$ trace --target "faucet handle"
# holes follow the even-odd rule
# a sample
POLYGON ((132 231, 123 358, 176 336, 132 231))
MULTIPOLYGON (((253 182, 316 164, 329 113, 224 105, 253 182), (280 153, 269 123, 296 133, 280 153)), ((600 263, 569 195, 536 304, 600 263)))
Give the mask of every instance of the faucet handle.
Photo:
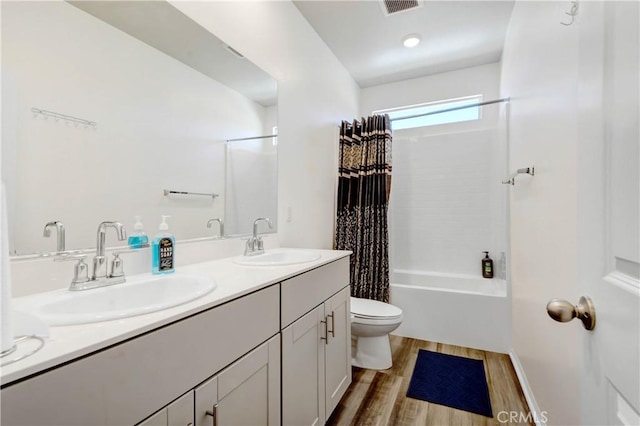
POLYGON ((124 277, 123 263, 122 259, 119 257, 120 253, 116 252, 115 251, 111 264, 111 273, 109 277, 124 277))
POLYGON ((74 291, 83 290, 87 288, 85 283, 87 283, 90 281, 89 276, 88 265, 84 261, 86 255, 77 255, 65 260, 71 260, 74 258, 78 259, 78 263, 74 267, 74 275, 69 287, 69 291, 74 291))
POLYGON ((70 285, 69 290, 79 290, 84 289, 83 283, 89 282, 89 277, 88 266, 85 262, 86 254, 81 253, 79 254, 75 254, 71 254, 57 255, 54 259, 55 262, 64 262, 68 261, 77 260, 78 261, 74 267, 74 273, 73 278, 70 285))
POLYGON ((78 263, 74 267, 74 276, 72 280, 72 285, 87 282, 89 281, 88 272, 88 265, 84 262, 85 256, 80 256, 78 259, 78 263))

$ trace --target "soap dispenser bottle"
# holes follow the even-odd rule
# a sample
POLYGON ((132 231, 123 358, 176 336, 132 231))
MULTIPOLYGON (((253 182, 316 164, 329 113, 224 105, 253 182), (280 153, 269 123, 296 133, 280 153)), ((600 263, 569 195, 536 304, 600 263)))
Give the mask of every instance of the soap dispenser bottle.
POLYGON ((175 272, 174 257, 175 253, 174 249, 175 245, 175 237, 168 231, 169 227, 165 220, 171 216, 161 215, 162 221, 159 227, 159 232, 154 238, 152 244, 152 274, 169 274, 175 272))
POLYGON ((483 251, 484 254, 485 252, 485 256, 482 260, 482 274, 483 278, 485 278, 489 279, 493 278, 493 262, 491 258, 489 256, 489 252, 487 251, 483 251))
POLYGON ((134 216, 136 221, 134 227, 134 232, 129 236, 128 241, 129 246, 133 249, 138 249, 150 246, 149 243, 148 235, 144 232, 144 228, 140 218, 140 216, 134 216))

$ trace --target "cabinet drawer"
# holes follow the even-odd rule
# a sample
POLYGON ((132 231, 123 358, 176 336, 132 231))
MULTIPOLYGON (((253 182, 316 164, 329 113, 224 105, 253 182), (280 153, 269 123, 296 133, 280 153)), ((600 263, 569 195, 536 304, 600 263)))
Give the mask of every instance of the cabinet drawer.
POLYGON ((282 282, 281 287, 281 328, 284 328, 309 311, 320 304, 346 286, 350 284, 350 263, 349 256, 338 260, 282 282))
POLYGON ((2 423, 8 425, 50 425, 53 417, 59 425, 133 425, 202 382, 203 378, 211 376, 275 334, 279 332, 278 285, 265 289, 169 325, 147 334, 78 360, 3 389, 1 393, 2 423))

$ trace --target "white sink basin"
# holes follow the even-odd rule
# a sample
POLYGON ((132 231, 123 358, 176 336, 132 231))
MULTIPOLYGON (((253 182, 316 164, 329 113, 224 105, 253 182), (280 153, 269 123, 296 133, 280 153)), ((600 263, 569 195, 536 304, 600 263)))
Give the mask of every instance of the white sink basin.
POLYGON ((276 249, 266 251, 262 254, 253 256, 240 256, 233 259, 234 263, 249 266, 279 266, 303 263, 320 259, 321 255, 319 252, 310 250, 276 249))
POLYGON ((15 300, 14 307, 34 314, 50 325, 68 325, 99 322, 145 314, 170 308, 196 299, 213 291, 217 285, 209 278, 197 275, 179 274, 162 276, 148 275, 131 279, 128 278, 126 283, 88 290, 80 291, 57 290, 15 300))

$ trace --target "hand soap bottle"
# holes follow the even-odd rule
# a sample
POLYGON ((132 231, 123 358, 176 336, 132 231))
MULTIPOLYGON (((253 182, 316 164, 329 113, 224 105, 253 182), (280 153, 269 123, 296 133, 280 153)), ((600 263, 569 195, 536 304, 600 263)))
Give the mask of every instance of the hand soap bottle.
POLYGON ((143 225, 141 221, 140 216, 135 216, 136 221, 134 227, 134 233, 129 236, 128 241, 129 246, 133 249, 138 249, 150 246, 149 245, 149 240, 147 235, 143 229, 143 225))
POLYGON ((171 216, 162 215, 162 221, 159 227, 159 232, 154 238, 152 244, 152 274, 169 274, 175 272, 174 257, 175 237, 168 231, 169 227, 165 220, 171 216))
POLYGON ((484 250, 485 256, 482 260, 482 272, 483 278, 487 278, 488 279, 493 278, 493 262, 491 258, 489 256, 489 252, 484 250))

